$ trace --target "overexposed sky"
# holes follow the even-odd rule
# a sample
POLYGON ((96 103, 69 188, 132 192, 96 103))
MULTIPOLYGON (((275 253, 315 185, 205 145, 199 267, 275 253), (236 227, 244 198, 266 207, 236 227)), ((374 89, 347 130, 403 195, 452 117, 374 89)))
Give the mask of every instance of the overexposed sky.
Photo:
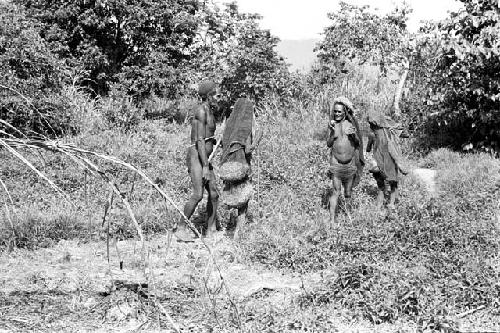
MULTIPOLYGON (((260 13, 263 17, 261 24, 262 28, 270 29, 271 33, 282 39, 300 39, 319 38, 325 27, 329 25, 329 21, 326 14, 339 9, 339 0, 236 0, 241 12, 260 13)), ((461 7, 461 3, 455 0, 407 0, 413 9, 408 26, 410 31, 414 31, 418 28, 420 20, 438 20, 447 17, 447 12, 451 10, 455 10, 461 7)), ((357 5, 363 5, 368 4, 372 9, 377 8, 382 15, 388 12, 401 0, 343 0, 349 3, 357 5)), ((220 3, 229 2, 224 0, 216 0, 220 3)))

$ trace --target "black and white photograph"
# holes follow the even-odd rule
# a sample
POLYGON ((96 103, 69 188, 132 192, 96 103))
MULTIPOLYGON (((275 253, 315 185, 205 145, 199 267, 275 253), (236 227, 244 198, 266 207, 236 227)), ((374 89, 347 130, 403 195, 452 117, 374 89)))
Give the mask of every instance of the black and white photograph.
POLYGON ((0 0, 0 333, 34 332, 301 333, 500 333, 500 0, 0 0))

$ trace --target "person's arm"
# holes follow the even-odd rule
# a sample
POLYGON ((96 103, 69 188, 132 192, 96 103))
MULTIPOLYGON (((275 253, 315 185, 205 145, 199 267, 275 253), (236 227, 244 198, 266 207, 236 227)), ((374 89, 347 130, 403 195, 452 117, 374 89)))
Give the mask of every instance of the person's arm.
POLYGON ((358 136, 356 128, 352 125, 349 125, 346 130, 346 134, 355 147, 359 147, 360 143, 361 142, 359 137, 358 136))
POLYGON ((199 157, 203 167, 203 179, 207 179, 209 171, 208 157, 207 157, 205 144, 206 144, 205 138, 206 132, 206 111, 203 106, 200 106, 197 111, 195 117, 195 121, 197 121, 196 132, 196 146, 199 157))
POLYGON ((247 143, 245 146, 245 153, 248 154, 252 153, 258 146, 263 136, 263 131, 259 129, 257 129, 255 135, 255 139, 251 137, 253 136, 251 135, 250 134, 249 139, 247 139, 247 143))
POLYGON ((368 138, 367 149, 366 147, 366 152, 371 152, 371 151, 373 147, 374 142, 374 138, 373 134, 369 134, 368 138))
POLYGON ((410 133, 405 129, 403 129, 400 135, 400 138, 408 138, 410 137, 410 133))
POLYGON ((327 143, 327 147, 331 148, 335 139, 334 132, 335 134, 334 124, 333 126, 331 120, 328 127, 328 134, 327 143))

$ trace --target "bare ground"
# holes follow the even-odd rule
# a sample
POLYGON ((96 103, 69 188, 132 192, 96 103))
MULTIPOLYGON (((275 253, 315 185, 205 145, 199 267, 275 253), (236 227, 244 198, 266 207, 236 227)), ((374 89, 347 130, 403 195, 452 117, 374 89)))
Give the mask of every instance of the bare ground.
POLYGON ((430 195, 436 195, 438 190, 437 188, 436 181, 436 177, 437 171, 432 169, 422 168, 416 168, 411 171, 411 175, 424 185, 430 195))
MULTIPOLYGON (((283 331, 334 332, 416 332, 416 324, 402 322, 374 326, 368 322, 349 319, 340 307, 317 312, 314 307, 302 309, 296 303, 297 296, 318 284, 325 272, 301 275, 270 270, 244 262, 232 240, 221 236, 217 243, 212 242, 213 252, 225 283, 221 283, 217 270, 201 242, 186 244, 169 241, 165 234, 148 240, 148 266, 143 265, 140 243, 133 240, 119 242, 110 248, 110 260, 108 264, 105 241, 82 244, 77 241, 62 241, 56 247, 34 251, 18 250, 0 256, 0 282, 2 289, 0 293, 0 332, 27 331, 50 332, 164 332, 173 331, 173 326, 168 317, 184 332, 231 332, 240 331, 255 332, 265 329, 269 332, 283 331)), ((486 327, 492 331, 500 331, 499 325, 493 326, 489 317, 479 311, 465 316, 462 327, 486 327)))

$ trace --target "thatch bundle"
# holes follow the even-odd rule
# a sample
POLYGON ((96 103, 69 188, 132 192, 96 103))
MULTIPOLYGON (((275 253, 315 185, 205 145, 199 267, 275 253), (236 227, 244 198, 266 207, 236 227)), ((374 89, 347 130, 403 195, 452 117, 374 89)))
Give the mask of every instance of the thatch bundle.
POLYGON ((219 174, 220 178, 224 181, 232 182, 242 180, 249 175, 250 171, 250 166, 246 162, 234 161, 230 161, 221 165, 219 170, 219 174))
POLYGON ((239 208, 243 206, 248 203, 251 198, 253 194, 253 186, 250 180, 247 177, 244 181, 236 183, 230 183, 225 186, 223 193, 223 202, 230 208, 239 208))

